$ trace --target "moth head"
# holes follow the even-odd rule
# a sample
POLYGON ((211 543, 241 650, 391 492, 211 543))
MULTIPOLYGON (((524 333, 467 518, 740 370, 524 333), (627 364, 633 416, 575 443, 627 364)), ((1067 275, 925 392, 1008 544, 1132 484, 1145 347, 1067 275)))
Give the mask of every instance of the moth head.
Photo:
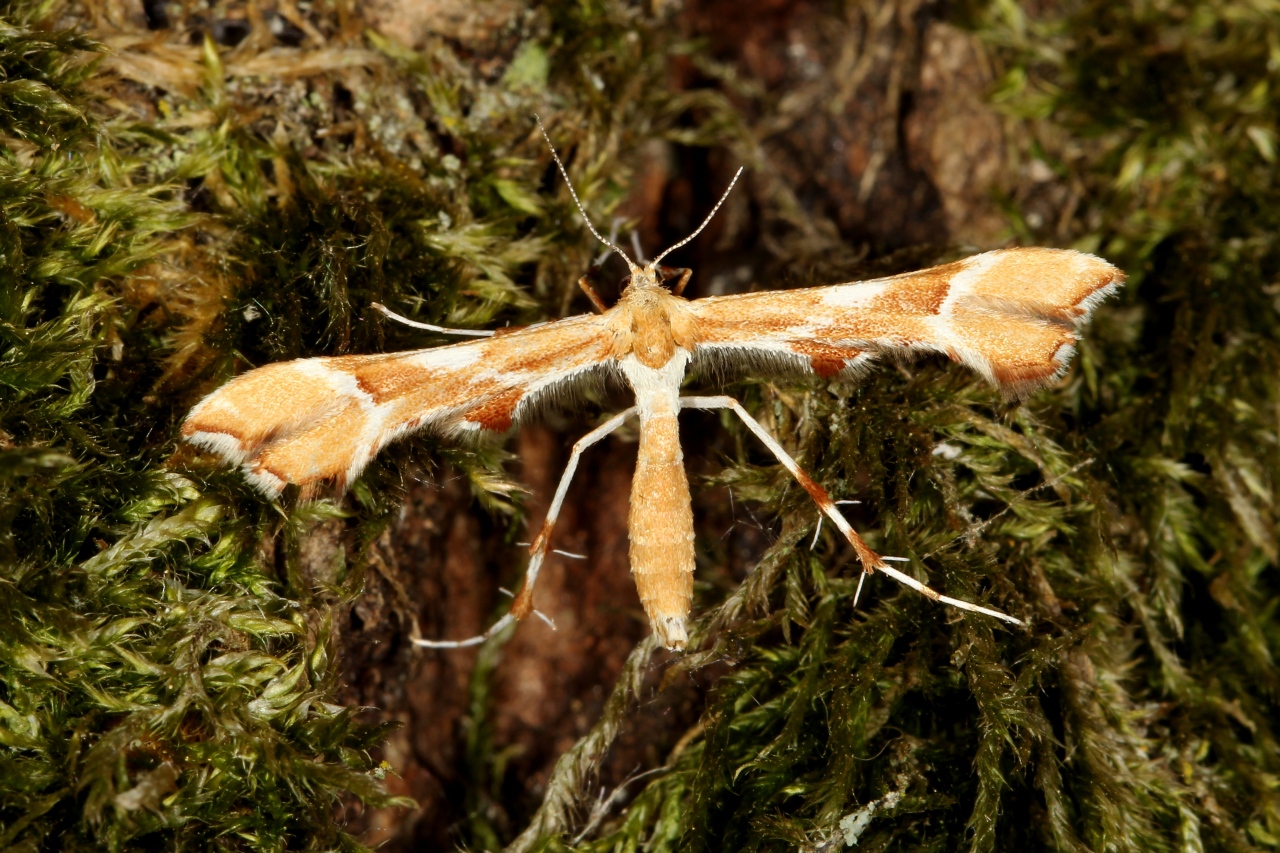
POLYGON ((650 289, 662 287, 663 277, 659 270, 652 263, 640 268, 633 268, 631 272, 623 282, 624 286, 629 289, 650 289))
POLYGON ((671 289, 674 284, 685 270, 650 263, 644 267, 630 273, 620 281, 620 289, 671 289))

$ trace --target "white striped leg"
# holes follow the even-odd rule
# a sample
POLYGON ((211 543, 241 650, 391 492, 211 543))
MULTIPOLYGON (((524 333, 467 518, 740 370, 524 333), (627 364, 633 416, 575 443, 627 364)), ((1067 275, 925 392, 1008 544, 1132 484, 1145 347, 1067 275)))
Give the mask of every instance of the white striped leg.
POLYGON ((574 446, 540 531, 530 547, 530 560, 522 588, 516 596, 510 612, 502 617, 486 633, 465 639, 449 641, 412 638, 415 645, 431 648, 462 648, 482 643, 516 621, 533 613, 532 598, 533 589, 549 548, 551 534, 581 456, 585 450, 619 428, 627 418, 636 413, 637 407, 631 407, 613 417, 578 440, 574 446))
POLYGON ((980 613, 1018 625, 1024 624, 1021 620, 998 611, 942 595, 914 578, 895 569, 883 558, 869 548, 838 510, 834 502, 823 488, 798 466, 794 460, 772 436, 734 398, 726 396, 707 397, 681 397, 682 408, 703 409, 732 409, 744 423, 766 446, 809 494, 823 514, 830 518, 854 549, 865 574, 878 570, 904 585, 934 600, 968 611, 980 613))

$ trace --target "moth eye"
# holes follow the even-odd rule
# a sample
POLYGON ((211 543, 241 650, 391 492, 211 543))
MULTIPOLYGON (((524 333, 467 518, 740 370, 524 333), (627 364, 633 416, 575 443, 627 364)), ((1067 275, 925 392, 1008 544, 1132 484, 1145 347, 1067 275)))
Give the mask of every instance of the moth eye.
POLYGON ((632 276, 629 273, 620 280, 618 285, 619 289, 624 289, 630 285, 632 276))

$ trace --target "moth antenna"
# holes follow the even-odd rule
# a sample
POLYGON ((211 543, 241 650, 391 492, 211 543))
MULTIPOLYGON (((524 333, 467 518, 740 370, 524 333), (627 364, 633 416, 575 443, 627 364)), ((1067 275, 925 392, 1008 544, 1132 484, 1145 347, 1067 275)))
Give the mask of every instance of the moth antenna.
POLYGON ((694 232, 661 253, 649 262, 648 267, 655 270, 660 260, 668 254, 692 241, 709 223, 726 200, 745 168, 740 166, 729 185, 712 210, 694 232))
POLYGON ((552 154, 554 160, 585 223, 592 234, 602 243, 614 251, 625 261, 632 272, 638 272, 639 268, 626 253, 613 242, 604 238, 595 228, 590 219, 575 190, 564 166, 539 116, 535 113, 534 118, 552 154))

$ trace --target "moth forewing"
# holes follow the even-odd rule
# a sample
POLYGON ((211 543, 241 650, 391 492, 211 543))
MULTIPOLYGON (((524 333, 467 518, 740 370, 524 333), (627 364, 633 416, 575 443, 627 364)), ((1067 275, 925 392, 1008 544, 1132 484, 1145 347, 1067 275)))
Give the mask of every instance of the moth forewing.
POLYGON ((614 340, 600 316, 583 315, 521 329, 486 339, 408 352, 306 359, 276 363, 243 374, 205 397, 194 407, 182 426, 183 437, 242 467, 250 481, 271 498, 279 494, 287 483, 297 484, 308 498, 330 483, 341 489, 357 477, 374 454, 394 439, 422 428, 448 435, 506 431, 519 416, 541 398, 584 379, 607 361, 614 340))
POLYGON ((784 291, 770 291, 700 299, 689 303, 700 341, 695 360, 805 364, 821 377, 864 370, 874 358, 936 352, 965 364, 1008 393, 1021 396, 1061 375, 1074 351, 1078 330, 1095 306, 1124 282, 1123 273, 1100 258, 1068 250, 1030 248, 993 251, 929 269, 870 281, 784 291))

